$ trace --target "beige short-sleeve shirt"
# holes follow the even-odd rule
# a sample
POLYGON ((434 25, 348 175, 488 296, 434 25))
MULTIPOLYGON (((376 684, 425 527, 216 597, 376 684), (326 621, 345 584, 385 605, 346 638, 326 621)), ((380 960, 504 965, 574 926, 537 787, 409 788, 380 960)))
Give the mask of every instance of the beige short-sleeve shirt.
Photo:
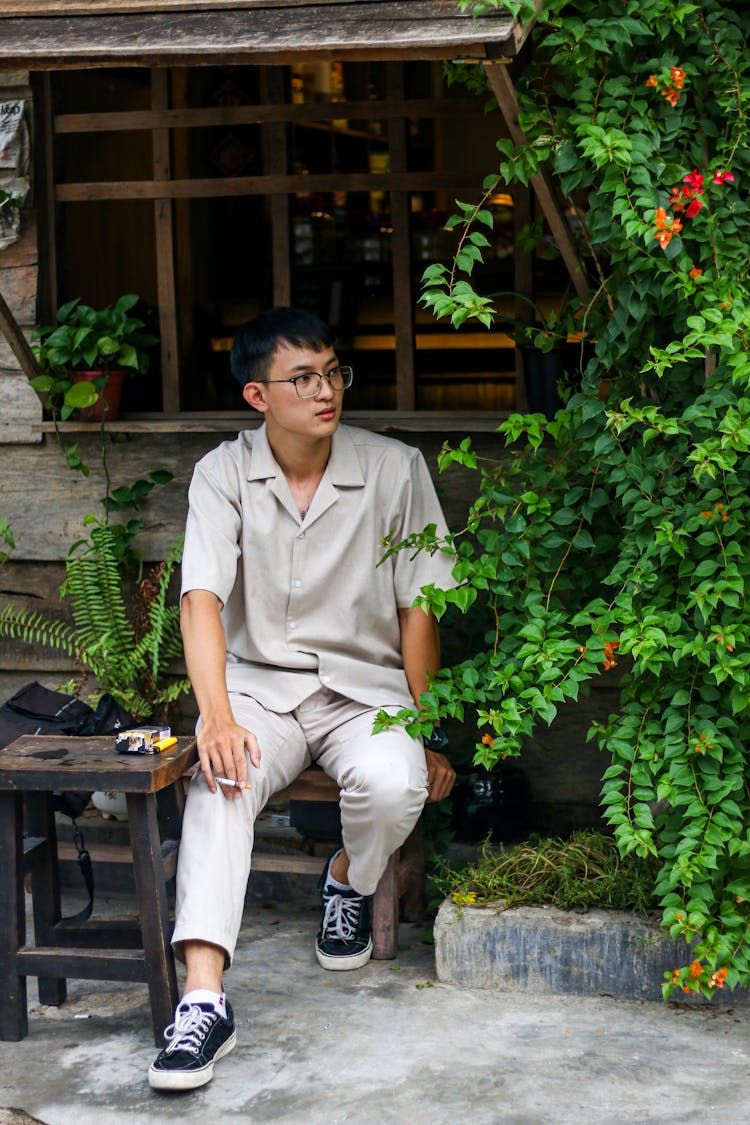
POLYGON ((377 566, 384 553, 383 536, 389 534, 397 541, 434 523, 440 536, 447 527, 421 451, 390 438, 342 425, 333 436, 330 459, 306 517, 301 518, 262 426, 216 448, 197 463, 191 484, 182 571, 182 594, 193 589, 210 590, 220 599, 228 652, 227 683, 229 690, 253 695, 264 707, 281 712, 292 710, 322 685, 369 706, 412 704, 403 667, 397 609, 411 606, 420 589, 429 583, 453 587, 451 558, 445 554, 401 551, 377 566))

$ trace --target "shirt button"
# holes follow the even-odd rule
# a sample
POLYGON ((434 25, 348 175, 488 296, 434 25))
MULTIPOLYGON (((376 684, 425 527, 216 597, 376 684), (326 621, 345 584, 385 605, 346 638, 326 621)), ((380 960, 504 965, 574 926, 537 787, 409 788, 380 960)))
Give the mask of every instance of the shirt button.
POLYGON ((296 622, 292 621, 288 624, 289 629, 295 629, 296 627, 296 622))
POLYGON ((300 540, 305 538, 305 534, 304 532, 300 532, 297 538, 300 539, 300 540))
POLYGON ((320 678, 324 684, 329 684, 330 682, 330 678, 328 675, 324 675, 320 678))
POLYGON ((293 585, 297 588, 301 588, 302 584, 301 580, 295 580, 293 585))

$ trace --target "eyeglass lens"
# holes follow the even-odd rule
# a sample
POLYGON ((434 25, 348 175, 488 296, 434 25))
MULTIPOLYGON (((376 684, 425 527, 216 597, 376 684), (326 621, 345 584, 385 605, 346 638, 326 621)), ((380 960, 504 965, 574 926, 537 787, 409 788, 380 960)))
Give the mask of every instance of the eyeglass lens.
MULTIPOLYGON (((314 397, 320 392, 323 376, 316 373, 297 377, 294 381, 295 388, 299 396, 304 398, 314 397)), ((353 369, 349 366, 340 366, 327 373, 325 377, 334 391, 340 391, 350 387, 353 379, 353 369)))

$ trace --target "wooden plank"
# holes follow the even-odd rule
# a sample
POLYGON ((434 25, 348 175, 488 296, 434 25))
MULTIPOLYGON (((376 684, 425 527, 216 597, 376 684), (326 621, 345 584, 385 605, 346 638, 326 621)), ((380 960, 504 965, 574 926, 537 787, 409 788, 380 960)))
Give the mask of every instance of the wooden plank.
MULTIPOLYGON (((158 197, 154 202, 157 284, 162 366, 162 401, 164 410, 180 410, 179 362, 174 247, 174 227, 173 200, 158 197)), ((172 177, 170 145, 170 131, 166 128, 154 129, 152 136, 152 156, 154 181, 167 183, 172 177)), ((151 72, 151 101, 153 110, 162 111, 168 109, 168 72, 162 68, 151 72)))
POLYGON ((253 850, 251 862, 251 872, 266 871, 320 876, 322 868, 322 862, 319 857, 276 853, 266 853, 253 850))
MULTIPOLYGON (((577 294, 583 300, 589 300, 591 291, 565 217, 558 203, 548 175, 542 171, 531 177, 531 183, 577 294)), ((496 65, 486 64, 486 72, 512 139, 516 145, 526 145, 528 140, 518 121, 518 100, 509 67, 502 64, 496 65)))
MULTIPOLYGON (((213 11, 229 8, 242 11, 256 11, 260 9, 289 8, 304 8, 326 6, 340 6, 345 0, 296 0, 3 0, 3 15, 52 16, 56 15, 75 16, 80 15, 181 12, 194 11, 213 11)), ((455 0, 410 0, 414 8, 424 10, 426 18, 436 18, 450 10, 450 14, 455 14, 455 0)), ((382 0, 356 0, 361 5, 382 3, 382 0)))
POLYGON ((40 374, 40 368, 21 329, 1 293, 0 294, 0 331, 7 341, 20 366, 28 378, 32 379, 40 374))
MULTIPOLYGON (((252 105, 173 108, 161 111, 147 110, 61 114, 54 118, 54 132, 63 133, 135 131, 166 127, 181 128, 227 126, 247 124, 324 122, 336 119, 341 112, 340 106, 333 103, 285 104, 252 105)), ((481 113, 481 106, 476 98, 432 98, 428 99, 405 99, 401 101, 347 102, 346 111, 348 120, 371 120, 375 107, 379 121, 400 118, 464 117, 481 113)))
POLYGON ((53 69, 91 65, 189 65, 193 63, 290 63, 335 57, 354 59, 487 57, 488 43, 494 54, 514 53, 513 29, 516 22, 504 11, 493 12, 478 20, 459 14, 452 3, 429 0, 372 0, 365 7, 360 0, 335 5, 321 4, 243 9, 178 11, 140 14, 29 17, 4 15, 0 20, 3 64, 6 68, 53 69))
MULTIPOLYGON (((217 177, 166 181, 144 180, 57 184, 56 200, 67 203, 100 200, 171 198, 175 199, 238 196, 255 194, 294 193, 300 189, 300 179, 298 175, 218 178, 217 177)), ((375 190, 390 191, 469 190, 477 188, 477 174, 455 172, 361 173, 309 174, 304 181, 305 191, 324 193, 338 191, 366 191, 375 190)))
POLYGON ((0 757, 0 791, 43 791, 64 788, 87 790, 112 790, 119 792, 147 794, 156 792, 179 779, 198 759, 196 742, 193 737, 180 737, 176 746, 158 755, 117 755, 112 736, 72 737, 23 735, 4 749, 0 757))
MULTIPOLYGON (((405 432, 491 432, 496 430, 500 421, 507 416, 507 412, 452 410, 448 413, 441 411, 346 410, 343 422, 378 432, 400 431, 405 432)), ((129 415, 127 419, 107 424, 108 432, 128 434, 188 433, 203 434, 236 433, 246 429, 256 429, 261 423, 246 412, 227 412, 207 413, 183 412, 179 417, 129 415)), ((61 433, 99 434, 99 423, 72 422, 60 424, 61 433)), ((42 422, 33 425, 33 432, 54 433, 53 423, 42 422)))
MULTIPOLYGON (((273 303, 277 306, 290 306, 292 302, 290 210, 288 193, 273 193, 270 198, 272 252, 273 303)), ((263 168, 265 173, 272 176, 286 176, 289 172, 288 127, 284 122, 278 122, 266 126, 263 130, 263 168)), ((261 75, 261 87, 265 100, 275 106, 285 103, 284 72, 281 68, 263 68, 261 75)))
POLYGON ((27 976, 74 978, 88 980, 121 980, 135 982, 146 982, 147 974, 143 951, 137 950, 86 949, 70 949, 63 946, 37 948, 25 947, 20 950, 17 958, 20 972, 27 976))
MULTIPOLYGON (((394 314, 394 331, 396 351, 396 403, 399 410, 413 410, 416 406, 414 301, 411 276, 411 225, 410 196, 407 191, 391 191, 392 239, 392 263, 394 314)), ((404 118, 388 121, 388 134, 391 171, 398 174, 405 173, 407 168, 407 124, 404 118)), ((387 69, 387 88, 389 99, 404 99, 403 63, 389 63, 387 69)))

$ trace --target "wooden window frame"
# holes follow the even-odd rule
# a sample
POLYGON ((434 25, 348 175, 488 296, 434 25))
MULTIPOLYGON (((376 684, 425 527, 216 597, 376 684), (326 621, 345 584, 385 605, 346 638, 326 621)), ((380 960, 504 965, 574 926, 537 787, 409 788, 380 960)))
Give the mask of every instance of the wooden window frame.
MULTIPOLYGON (((147 110, 51 114, 50 73, 42 75, 45 126, 43 140, 46 163, 52 168, 54 138, 67 134, 144 130, 152 133, 152 179, 146 180, 91 182, 54 182, 51 174, 44 177, 45 197, 43 204, 50 250, 45 290, 57 307, 55 210, 58 204, 99 200, 149 199, 154 205, 156 270, 162 361, 163 412, 149 419, 163 423, 158 428, 198 425, 202 415, 181 411, 179 337, 173 208, 178 200, 258 194, 270 198, 274 304, 290 304, 292 285, 292 251, 290 229, 290 196, 300 189, 299 176, 288 173, 289 125, 334 120, 342 115, 340 104, 294 104, 284 100, 284 66, 259 66, 263 103, 257 105, 175 108, 169 106, 169 68, 151 68, 151 107, 147 110), (263 173, 258 176, 177 179, 174 175, 170 134, 175 129, 259 123, 263 134, 263 173)), ((404 88, 404 62, 386 63, 386 99, 377 102, 377 117, 386 123, 392 169, 386 173, 330 173, 305 175, 305 191, 390 191, 393 224, 392 263, 396 373, 396 410, 357 412, 381 425, 399 419, 410 427, 439 429, 445 412, 416 410, 415 333, 410 226, 410 193, 441 189, 460 194, 479 189, 477 174, 460 171, 408 172, 407 165, 408 119, 435 116, 437 99, 407 99, 404 88)), ((475 98, 440 100, 440 114, 458 116, 479 112, 475 98)), ((354 122, 373 118, 373 101, 346 103, 346 117, 354 122)), ((476 414, 488 416, 496 426, 497 412, 450 411, 463 425, 476 414)), ((131 416, 122 426, 148 419, 131 416)), ((230 429, 236 419, 221 412, 230 429)))

